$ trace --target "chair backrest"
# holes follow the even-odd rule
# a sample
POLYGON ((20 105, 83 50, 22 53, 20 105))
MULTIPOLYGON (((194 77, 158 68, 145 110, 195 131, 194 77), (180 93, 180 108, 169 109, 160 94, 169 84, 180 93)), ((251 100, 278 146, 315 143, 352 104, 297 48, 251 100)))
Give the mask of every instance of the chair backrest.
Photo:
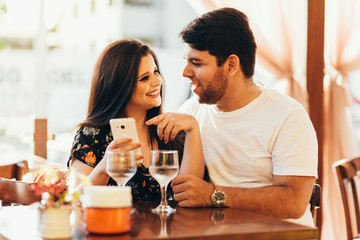
POLYGON ((22 176, 29 171, 27 159, 22 161, 13 162, 1 163, 0 161, 0 177, 3 178, 11 179, 22 180, 22 176))
POLYGON ((46 159, 47 157, 47 146, 48 136, 47 123, 47 119, 41 119, 37 118, 35 119, 34 120, 34 154, 41 157, 46 159))
POLYGON ((2 178, 0 178, 0 200, 7 202, 22 204, 24 205, 28 205, 32 203, 37 202, 41 200, 41 196, 36 196, 35 191, 31 189, 31 186, 35 183, 31 183, 13 180, 2 178))
POLYGON ((334 174, 335 174, 338 180, 338 186, 340 191, 343 204, 344 211, 346 223, 347 233, 347 238, 352 239, 359 235, 360 231, 360 212, 358 194, 359 181, 358 177, 359 177, 358 171, 360 171, 360 158, 356 158, 348 160, 347 159, 336 161, 333 165, 334 174))
MULTIPOLYGON (((22 176, 29 171, 28 164, 29 163, 25 160, 21 161, 11 162, 0 163, 0 178, 11 179, 19 180, 20 181, 22 180, 22 176)), ((6 201, 6 198, 2 199, 2 196, 6 194, 6 192, 0 192, 0 198, 2 207, 3 206, 7 206, 11 205, 12 201, 6 201)), ((1 191, 5 191, 8 188, 1 188, 0 187, 1 191)))

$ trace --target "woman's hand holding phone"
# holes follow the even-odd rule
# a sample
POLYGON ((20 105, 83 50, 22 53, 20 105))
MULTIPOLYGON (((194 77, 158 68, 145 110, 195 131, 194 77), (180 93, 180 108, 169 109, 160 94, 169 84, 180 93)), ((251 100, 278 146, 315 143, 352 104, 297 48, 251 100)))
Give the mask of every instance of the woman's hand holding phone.
MULTIPOLYGON (((130 139, 130 142, 126 142, 122 145, 127 145, 131 143, 139 143, 139 140, 136 127, 136 123, 134 118, 116 118, 110 120, 110 125, 112 134, 114 139, 130 139)), ((142 154, 141 149, 142 148, 138 147, 130 150, 134 150, 137 155, 141 155, 142 154)))
MULTIPOLYGON (((113 151, 117 149, 122 149, 120 150, 128 151, 135 150, 141 148, 141 144, 139 143, 132 143, 132 139, 130 138, 121 138, 117 139, 114 139, 108 146, 106 152, 109 151, 107 150, 113 151)), ((141 154, 136 154, 136 161, 141 160, 145 157, 141 154)), ((105 152, 104 158, 106 157, 106 153, 105 152)))

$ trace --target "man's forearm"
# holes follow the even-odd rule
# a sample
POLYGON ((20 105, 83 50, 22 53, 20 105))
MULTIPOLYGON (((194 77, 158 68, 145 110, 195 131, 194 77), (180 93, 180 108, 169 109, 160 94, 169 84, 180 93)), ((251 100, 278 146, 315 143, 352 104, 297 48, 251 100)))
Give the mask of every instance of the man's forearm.
POLYGON ((197 122, 195 122, 196 124, 192 130, 187 132, 186 133, 186 137, 185 141, 184 148, 183 158, 179 174, 180 174, 184 175, 189 174, 203 178, 204 172, 204 164, 203 153, 201 145, 201 139, 199 129, 197 122))
POLYGON ((224 191, 226 195, 226 202, 224 206, 242 208, 251 211, 263 214, 270 215, 281 218, 300 218, 304 213, 309 202, 314 182, 314 178, 310 177, 289 177, 293 180, 287 184, 282 184, 256 188, 242 188, 224 187, 224 191))

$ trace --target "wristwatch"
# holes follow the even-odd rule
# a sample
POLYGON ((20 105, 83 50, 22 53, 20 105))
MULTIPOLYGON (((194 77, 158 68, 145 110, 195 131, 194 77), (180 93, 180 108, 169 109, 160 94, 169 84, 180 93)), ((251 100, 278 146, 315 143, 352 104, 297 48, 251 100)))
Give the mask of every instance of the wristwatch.
POLYGON ((226 201, 226 197, 224 191, 220 191, 222 190, 222 187, 214 185, 214 191, 211 197, 211 201, 212 201, 214 207, 223 207, 226 201))

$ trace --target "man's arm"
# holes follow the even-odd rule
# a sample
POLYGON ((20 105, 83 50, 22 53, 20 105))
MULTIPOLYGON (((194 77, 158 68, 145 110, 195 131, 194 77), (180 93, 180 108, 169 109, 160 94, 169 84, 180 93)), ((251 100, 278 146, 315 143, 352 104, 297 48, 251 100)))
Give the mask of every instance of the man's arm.
MULTIPOLYGON (((226 197, 225 206, 245 209, 250 211, 273 216, 280 218, 292 218, 296 219, 301 217, 304 213, 309 202, 315 181, 315 177, 303 176, 279 176, 273 175, 273 185, 264 187, 250 188, 223 187, 226 197)), ((179 202, 179 206, 184 207, 200 207, 213 206, 210 197, 215 189, 213 185, 193 176, 177 176, 172 183, 173 190, 175 194, 175 200, 179 202)))
POLYGON ((179 175, 194 175, 203 178, 204 172, 204 163, 202 147, 199 126, 197 121, 192 115, 179 113, 163 113, 151 119, 146 122, 147 125, 157 125, 157 132, 160 139, 166 142, 174 140, 178 132, 182 130, 186 132, 186 136, 184 145, 184 149, 182 161, 179 171, 179 175))

